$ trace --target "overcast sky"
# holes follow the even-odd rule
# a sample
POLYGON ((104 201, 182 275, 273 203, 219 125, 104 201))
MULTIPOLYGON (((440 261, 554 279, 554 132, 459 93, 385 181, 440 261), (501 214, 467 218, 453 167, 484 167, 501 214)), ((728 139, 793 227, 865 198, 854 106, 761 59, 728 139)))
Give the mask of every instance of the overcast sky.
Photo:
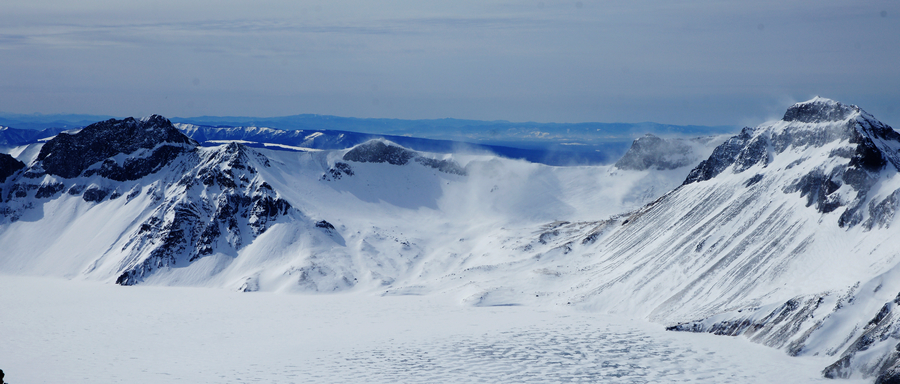
POLYGON ((715 125, 752 125, 780 116, 791 103, 819 95, 858 105, 897 129, 900 124, 900 0, 750 1, 481 1, 323 1, 239 0, 142 2, 81 0, 4 0, 0 6, 0 113, 80 113, 136 117, 156 113, 175 118, 204 115, 277 116, 310 113, 357 117, 440 118, 552 122, 644 122, 715 125))

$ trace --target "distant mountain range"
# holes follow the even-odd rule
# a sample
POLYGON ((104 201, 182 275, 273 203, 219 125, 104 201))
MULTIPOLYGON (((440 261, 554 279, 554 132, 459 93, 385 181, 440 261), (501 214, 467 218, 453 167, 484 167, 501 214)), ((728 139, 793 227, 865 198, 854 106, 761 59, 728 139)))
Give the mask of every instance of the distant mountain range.
MULTIPOLYGON (((227 139, 235 139, 242 134, 247 141, 264 142, 255 138, 249 138, 252 134, 264 131, 256 128, 270 128, 283 131, 304 131, 306 135, 317 132, 330 136, 343 135, 342 142, 354 145, 373 138, 381 137, 416 150, 440 152, 454 152, 464 148, 474 151, 488 151, 508 158, 520 158, 549 165, 606 164, 616 161, 628 148, 632 140, 645 134, 667 137, 691 137, 735 133, 738 127, 728 126, 684 126, 649 123, 578 123, 574 124, 467 120, 455 119, 409 120, 374 118, 352 118, 322 115, 305 114, 292 116, 264 118, 246 117, 219 117, 207 116, 188 118, 171 118, 179 126, 196 126, 195 132, 223 140, 226 133, 232 133, 227 139), (224 128, 242 128, 241 133, 224 128)), ((23 129, 50 129, 58 131, 80 127, 112 117, 87 115, 0 115, 0 126, 23 129)), ((290 134, 281 134, 279 145, 298 145, 295 141, 285 142, 290 134)), ((338 149, 333 146, 326 146, 318 149, 338 149)), ((203 138, 194 138, 204 143, 203 138)), ((4 144, 0 136, 0 147, 4 144)))
POLYGON ((737 132, 737 126, 684 126, 653 123, 545 123, 449 119, 411 120, 372 118, 365 119, 306 114, 292 116, 268 118, 236 117, 213 117, 173 118, 172 122, 212 126, 245 126, 266 127, 290 130, 339 130, 373 134, 378 134, 458 141, 483 144, 508 146, 512 143, 526 147, 530 145, 542 147, 548 142, 554 144, 577 143, 586 145, 613 142, 629 142, 635 138, 647 133, 659 136, 704 136, 737 132))

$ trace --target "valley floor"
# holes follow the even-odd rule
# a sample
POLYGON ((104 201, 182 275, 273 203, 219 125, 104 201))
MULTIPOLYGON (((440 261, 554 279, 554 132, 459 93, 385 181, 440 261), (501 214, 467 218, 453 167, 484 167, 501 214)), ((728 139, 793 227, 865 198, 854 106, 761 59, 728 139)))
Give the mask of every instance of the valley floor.
POLYGON ((834 358, 788 357, 784 352, 751 343, 743 338, 667 332, 658 324, 567 309, 547 309, 527 306, 475 307, 460 305, 461 299, 450 294, 384 297, 362 292, 322 295, 239 293, 216 289, 142 286, 136 287, 31 277, 0 276, 0 366, 10 384, 49 382, 86 383, 225 383, 248 382, 283 383, 319 382, 332 383, 359 382, 607 382, 614 383, 689 382, 701 383, 830 382, 819 373, 834 358))

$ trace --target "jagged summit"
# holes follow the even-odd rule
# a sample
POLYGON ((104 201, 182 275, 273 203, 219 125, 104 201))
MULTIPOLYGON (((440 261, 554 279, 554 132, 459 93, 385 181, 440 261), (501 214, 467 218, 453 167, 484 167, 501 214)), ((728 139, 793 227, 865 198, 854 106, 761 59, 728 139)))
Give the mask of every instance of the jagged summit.
POLYGON ((67 178, 77 177, 91 165, 119 154, 130 154, 140 149, 152 149, 163 144, 173 144, 177 146, 198 146, 197 142, 189 138, 176 129, 168 119, 158 115, 152 115, 138 120, 131 117, 122 120, 112 119, 90 125, 73 134, 61 133, 46 143, 42 148, 37 158, 46 173, 67 178))
POLYGON ((739 135, 733 137, 714 150, 712 155, 695 168, 685 180, 685 184, 712 179, 731 166, 734 173, 740 173, 756 164, 768 165, 776 156, 798 156, 798 162, 809 156, 798 154, 812 148, 836 147, 826 152, 828 158, 846 158, 845 166, 876 173, 889 163, 900 170, 900 157, 896 151, 900 146, 900 135, 889 126, 882 123, 855 105, 847 105, 833 100, 817 97, 808 101, 794 104, 786 112, 782 120, 752 128, 744 128, 739 135), (793 155, 781 155, 791 151, 793 155))
POLYGON ((845 206, 837 223, 842 227, 851 227, 862 223, 868 228, 890 220, 893 216, 884 216, 870 191, 882 177, 882 171, 889 167, 895 171, 900 169, 900 134, 857 107, 822 98, 816 98, 809 101, 795 104, 786 111, 785 120, 746 129, 715 149, 710 157, 699 164, 686 178, 685 185, 717 178, 721 174, 740 174, 749 187, 765 177, 783 179, 782 192, 787 194, 798 193, 807 200, 807 206, 814 205, 820 213, 829 213, 845 206))
POLYGON ((847 105, 831 99, 816 96, 816 97, 808 101, 796 103, 786 110, 782 121, 796 121, 808 123, 814 123, 830 121, 838 121, 847 120, 855 114, 861 113, 861 109, 855 105, 847 105))

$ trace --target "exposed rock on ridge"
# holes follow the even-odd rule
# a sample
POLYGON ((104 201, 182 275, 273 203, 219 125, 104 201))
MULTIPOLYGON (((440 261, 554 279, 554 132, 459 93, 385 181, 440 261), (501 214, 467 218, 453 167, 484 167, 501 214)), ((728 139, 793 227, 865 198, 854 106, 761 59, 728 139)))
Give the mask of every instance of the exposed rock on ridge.
MULTIPOLYGON (((740 173, 757 164, 765 166, 771 162, 771 158, 792 149, 832 147, 829 157, 834 161, 812 170, 784 188, 784 193, 799 193, 807 199, 807 206, 815 206, 818 211, 824 213, 831 212, 841 207, 846 207, 839 219, 839 226, 854 226, 862 222, 867 216, 864 212, 869 190, 878 178, 878 173, 890 164, 894 169, 900 169, 900 155, 896 152, 900 145, 900 135, 890 127, 878 121, 855 105, 845 105, 829 99, 816 98, 807 102, 795 104, 787 110, 782 120, 772 125, 765 125, 755 128, 744 128, 741 133, 715 149, 710 158, 700 163, 687 177, 684 184, 700 182, 714 178, 730 167, 733 173, 740 173), (853 192, 835 193, 845 184, 852 188, 853 192)), ((796 164, 805 160, 800 158, 796 164)))
MULTIPOLYGON (((832 355, 837 360, 822 372, 828 378, 876 378, 877 382, 900 382, 900 317, 897 313, 900 269, 892 255, 887 259, 867 256, 880 253, 879 244, 888 233, 868 236, 865 232, 890 227, 900 206, 900 192, 896 179, 900 166, 900 134, 856 106, 817 97, 789 108, 781 121, 746 129, 718 148, 687 177, 681 188, 718 199, 732 199, 730 206, 741 211, 741 215, 719 219, 721 215, 691 208, 684 220, 699 215, 704 226, 733 224, 734 229, 724 237, 712 231, 695 230, 689 238, 698 239, 696 262, 706 256, 703 249, 719 247, 718 253, 725 253, 720 243, 744 236, 749 239, 739 252, 729 252, 705 273, 747 262, 747 266, 734 274, 744 279, 767 279, 785 271, 797 260, 821 262, 825 259, 852 266, 856 260, 867 265, 877 260, 883 274, 848 289, 809 293, 766 305, 750 302, 739 308, 700 319, 671 326, 670 330, 702 332, 733 336, 742 335, 756 342, 784 350, 792 355, 832 355), (817 216, 788 209, 798 199, 817 216), (817 232, 834 233, 825 242, 831 241, 828 246, 816 245, 817 232), (767 266, 763 261, 770 258, 784 260, 778 265, 767 266), (847 235, 832 232, 840 226, 847 235), (719 239, 710 246, 705 239, 719 239), (841 257, 833 257, 826 252, 837 252, 841 257), (826 250, 825 256, 813 249, 826 250)), ((633 216, 638 221, 670 203, 667 195, 659 203, 633 216)), ((683 295, 698 288, 690 288, 678 294, 683 295)), ((798 262, 797 268, 813 268, 798 262)))
POLYGON ((72 134, 62 133, 45 144, 34 164, 28 167, 8 155, 0 154, 0 223, 17 221, 30 214, 39 214, 44 205, 58 199, 69 199, 76 196, 90 204, 106 204, 122 198, 118 203, 129 206, 126 211, 138 215, 128 231, 122 234, 118 248, 111 248, 88 268, 87 273, 97 268, 114 268, 117 284, 130 285, 143 281, 161 268, 186 266, 206 256, 214 254, 237 255, 238 251, 279 222, 290 220, 308 220, 277 192, 259 173, 259 169, 270 167, 269 158, 236 142, 212 148, 199 148, 195 141, 183 135, 164 117, 154 115, 140 120, 132 118, 99 122, 72 134), (101 266, 101 260, 108 256, 112 258, 124 257, 115 267, 101 266))
POLYGON ((240 144, 232 143, 201 154, 199 164, 180 179, 172 192, 139 227, 122 250, 130 254, 130 260, 116 280, 117 285, 135 285, 160 268, 183 266, 216 252, 234 255, 241 248, 252 241, 281 219, 293 215, 297 217, 302 216, 267 183, 260 178, 257 168, 270 166, 266 157, 240 144))
MULTIPOLYGON (((0 153, 0 184, 10 176, 19 170, 25 168, 25 164, 19 161, 8 154, 0 153)), ((2 196, 1 192, 0 196, 2 196)))
POLYGON ((405 165, 411 160, 432 168, 448 173, 461 175, 465 175, 467 171, 454 161, 449 159, 442 160, 421 156, 418 152, 410 150, 383 140, 371 140, 367 142, 354 147, 343 156, 344 161, 380 163, 386 163, 394 165, 405 165))
POLYGON ((183 146, 196 147, 198 143, 184 135, 174 127, 168 119, 156 114, 140 120, 129 118, 121 120, 112 119, 90 125, 73 134, 61 133, 49 141, 42 147, 37 159, 47 174, 68 178, 73 178, 80 175, 93 164, 120 154, 131 154, 141 149, 153 150, 153 154, 138 160, 127 161, 121 165, 114 160, 106 161, 97 172, 106 177, 116 180, 134 180, 159 169, 177 156, 183 146))

